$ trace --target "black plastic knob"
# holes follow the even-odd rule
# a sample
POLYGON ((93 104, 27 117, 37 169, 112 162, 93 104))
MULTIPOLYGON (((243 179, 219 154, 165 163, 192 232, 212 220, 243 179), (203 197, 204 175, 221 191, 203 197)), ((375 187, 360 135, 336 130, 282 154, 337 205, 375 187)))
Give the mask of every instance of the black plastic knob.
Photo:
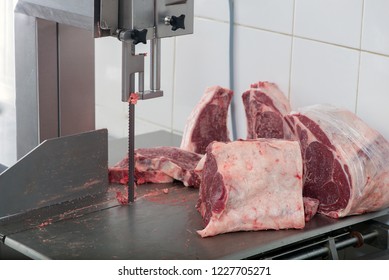
POLYGON ((147 42, 147 29, 140 30, 133 29, 135 30, 132 30, 130 35, 132 40, 133 40, 133 44, 143 43, 146 44, 147 42))
POLYGON ((147 29, 139 30, 134 29, 132 30, 122 30, 118 32, 118 39, 121 41, 128 42, 132 41, 135 45, 139 43, 143 43, 146 44, 147 42, 147 29))
POLYGON ((185 15, 183 14, 178 17, 174 16, 170 17, 169 22, 169 23, 172 27, 171 31, 176 31, 178 29, 185 29, 185 15))

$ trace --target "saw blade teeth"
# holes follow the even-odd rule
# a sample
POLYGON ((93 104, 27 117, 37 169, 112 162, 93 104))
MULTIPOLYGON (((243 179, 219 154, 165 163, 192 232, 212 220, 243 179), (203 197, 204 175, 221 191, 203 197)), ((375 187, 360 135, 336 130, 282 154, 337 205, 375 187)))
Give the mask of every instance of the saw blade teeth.
POLYGON ((129 108, 128 129, 128 161, 129 159, 128 166, 128 201, 129 203, 134 202, 135 193, 134 178, 134 164, 135 134, 135 105, 130 102, 129 103, 129 108))

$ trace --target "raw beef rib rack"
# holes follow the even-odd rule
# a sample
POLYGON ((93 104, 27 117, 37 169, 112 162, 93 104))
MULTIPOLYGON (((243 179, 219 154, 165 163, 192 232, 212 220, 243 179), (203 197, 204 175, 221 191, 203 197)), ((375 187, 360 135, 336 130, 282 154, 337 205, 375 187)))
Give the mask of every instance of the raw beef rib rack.
POLYGON ((314 105, 299 109, 299 111, 291 114, 287 118, 291 128, 299 139, 302 153, 304 168, 304 196, 318 199, 320 204, 317 212, 336 218, 379 210, 389 206, 389 167, 388 163, 389 153, 389 142, 375 130, 370 127, 353 113, 347 110, 328 105, 314 105))
POLYGON ((228 110, 232 97, 233 93, 231 90, 218 86, 214 86, 206 89, 206 90, 199 102, 192 111, 187 120, 184 130, 182 141, 180 147, 185 150, 200 154, 204 154, 209 143, 216 141, 226 142, 230 141, 227 125, 228 110))

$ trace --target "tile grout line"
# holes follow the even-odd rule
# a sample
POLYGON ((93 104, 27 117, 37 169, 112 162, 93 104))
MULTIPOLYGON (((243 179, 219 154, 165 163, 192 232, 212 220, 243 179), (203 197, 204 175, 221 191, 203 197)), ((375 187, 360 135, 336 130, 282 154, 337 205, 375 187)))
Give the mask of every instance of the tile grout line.
POLYGON ((359 87, 360 83, 361 64, 362 54, 362 48, 363 32, 364 18, 365 4, 365 0, 363 0, 362 3, 362 9, 361 22, 360 31, 359 50, 358 71, 357 76, 356 94, 355 99, 355 106, 354 111, 356 115, 358 111, 359 87))
POLYGON ((288 97, 289 103, 291 100, 291 94, 292 76, 293 57, 294 45, 294 37, 295 21, 296 3, 296 2, 297 1, 293 0, 293 7, 292 26, 292 31, 291 42, 290 57, 289 74, 288 93, 288 97))
POLYGON ((389 54, 384 54, 372 51, 364 50, 360 48, 347 46, 333 43, 328 42, 310 38, 298 35, 294 35, 293 37, 299 39, 305 40, 332 46, 357 51, 359 52, 371 54, 387 58, 389 58, 389 54))
MULTIPOLYGON (((318 43, 320 43, 337 47, 339 47, 356 51, 360 51, 366 53, 372 54, 389 58, 389 53, 387 54, 375 52, 374 51, 364 50, 361 48, 348 46, 334 43, 321 40, 307 37, 301 35, 291 34, 283 32, 257 27, 236 23, 235 22, 235 26, 245 27, 246 28, 260 31, 267 32, 280 35, 292 37, 294 38, 306 40, 318 43)), ((221 23, 225 23, 228 24, 228 22, 226 21, 219 20, 206 17, 195 16, 197 17, 195 18, 202 19, 221 23)))
MULTIPOLYGON (((243 27, 251 29, 263 31, 273 33, 287 36, 291 36, 291 34, 285 32, 273 30, 253 26, 234 22, 235 27, 236 26, 243 27)), ((200 16, 196 16, 195 18, 204 20, 213 21, 215 22, 229 24, 229 21, 220 20, 207 17, 200 16)))

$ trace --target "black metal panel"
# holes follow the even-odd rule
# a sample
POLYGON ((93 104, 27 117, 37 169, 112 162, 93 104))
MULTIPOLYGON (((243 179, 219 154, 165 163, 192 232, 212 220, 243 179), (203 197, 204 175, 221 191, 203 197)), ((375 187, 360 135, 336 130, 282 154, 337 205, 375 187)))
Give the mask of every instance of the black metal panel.
POLYGON ((107 136, 107 130, 104 129, 71 136, 51 139, 44 142, 20 160, 14 165, 1 174, 0 179, 0 217, 17 214, 29 210, 48 206, 106 190, 108 183, 107 165, 108 161, 107 136))
POLYGON ((384 250, 379 252, 369 254, 358 258, 360 260, 389 260, 389 248, 388 250, 384 250))

